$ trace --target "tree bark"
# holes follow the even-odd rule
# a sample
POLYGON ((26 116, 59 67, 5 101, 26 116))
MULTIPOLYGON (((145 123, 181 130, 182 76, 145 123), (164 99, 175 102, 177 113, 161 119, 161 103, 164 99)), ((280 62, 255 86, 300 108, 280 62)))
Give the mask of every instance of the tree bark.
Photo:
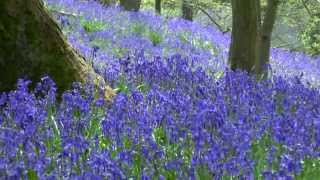
POLYGON ((155 0, 155 9, 156 11, 160 16, 161 12, 161 0, 155 0))
POLYGON ((264 75, 266 76, 268 72, 268 68, 267 67, 269 63, 270 54, 271 42, 271 38, 274 25, 276 20, 277 10, 279 4, 279 0, 268 0, 268 3, 265 16, 264 17, 262 25, 260 29, 260 33, 259 41, 260 39, 259 46, 259 60, 257 64, 256 73, 259 74, 264 75))
POLYGON ((187 20, 192 21, 193 19, 193 12, 192 8, 191 1, 187 0, 182 0, 182 18, 187 20))
POLYGON ((90 75, 96 84, 101 83, 104 88, 105 86, 103 78, 95 73, 92 67, 88 65, 85 61, 68 43, 65 39, 59 27, 44 7, 42 0, 1 0, 0 3, 0 85, 0 91, 8 91, 14 89, 18 78, 27 78, 36 83, 42 76, 49 75, 56 83, 60 93, 70 88, 72 83, 76 81, 81 82, 85 82, 90 75))
POLYGON ((244 1, 236 0, 232 0, 232 39, 230 47, 229 62, 231 65, 231 69, 234 70, 239 69, 244 70, 250 73, 254 73, 255 64, 256 64, 258 56, 257 40, 258 36, 258 24, 259 14, 257 6, 257 0, 248 0, 244 1))
POLYGON ((141 0, 120 0, 120 6, 122 6, 125 10, 130 11, 139 11, 141 4, 141 0))

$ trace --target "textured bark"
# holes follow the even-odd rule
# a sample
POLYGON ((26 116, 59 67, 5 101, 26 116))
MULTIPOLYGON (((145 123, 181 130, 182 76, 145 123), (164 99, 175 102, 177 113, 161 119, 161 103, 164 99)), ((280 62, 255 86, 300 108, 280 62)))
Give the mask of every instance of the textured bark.
POLYGON ((81 56, 76 53, 74 49, 70 46, 64 38, 62 33, 58 26, 46 10, 41 0, 1 0, 0 3, 0 75, 0 91, 6 91, 14 89, 17 78, 27 78, 35 82, 45 75, 49 75, 56 82, 59 93, 70 88, 72 83, 76 81, 83 82, 87 80, 88 76, 92 77, 96 84, 105 82, 102 78, 94 72, 93 68, 89 66, 81 56))
POLYGON ((236 0, 232 0, 232 39, 230 48, 229 61, 232 70, 240 69, 252 73, 254 72, 255 64, 257 61, 258 56, 257 45, 258 39, 257 41, 258 35, 258 24, 259 14, 258 9, 257 0, 248 0, 244 1, 236 0))
POLYGON ((141 3, 141 0, 120 0, 120 4, 125 10, 130 11, 139 11, 141 3))
POLYGON ((186 0, 182 0, 182 18, 186 19, 187 20, 192 21, 193 19, 193 12, 192 8, 191 1, 186 0))
POLYGON ((161 0, 155 0, 155 9, 158 14, 161 14, 161 0))
POLYGON ((261 32, 262 20, 261 16, 262 14, 261 0, 258 0, 256 4, 257 10, 257 22, 258 20, 257 29, 258 27, 257 33, 256 46, 256 50, 257 56, 255 64, 255 73, 258 74, 260 73, 257 71, 259 71, 257 66, 259 66, 260 60, 259 62, 260 46, 260 40, 261 32))
POLYGON ((259 46, 259 59, 256 70, 258 74, 267 75, 268 71, 267 67, 269 63, 270 54, 271 42, 271 38, 274 25, 276 20, 277 10, 279 4, 279 0, 268 0, 268 3, 265 16, 264 17, 262 25, 260 29, 260 36, 259 41, 260 39, 259 46))

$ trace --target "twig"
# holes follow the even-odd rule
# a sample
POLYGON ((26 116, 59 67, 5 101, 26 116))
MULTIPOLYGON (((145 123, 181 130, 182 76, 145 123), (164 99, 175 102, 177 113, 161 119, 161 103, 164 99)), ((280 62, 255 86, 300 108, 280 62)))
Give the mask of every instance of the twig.
POLYGON ((198 9, 206 15, 207 15, 211 22, 213 22, 218 28, 221 32, 225 32, 225 31, 221 26, 221 25, 216 22, 210 15, 208 12, 205 12, 207 11, 202 8, 203 7, 197 6, 198 9))
POLYGON ((70 13, 60 10, 52 9, 48 10, 53 13, 59 14, 67 16, 71 16, 76 17, 81 16, 79 15, 74 13, 70 13))
POLYGON ((308 7, 306 3, 309 1, 304 2, 306 1, 302 0, 301 1, 304 7, 308 13, 309 16, 312 17, 313 17, 313 14, 308 7))

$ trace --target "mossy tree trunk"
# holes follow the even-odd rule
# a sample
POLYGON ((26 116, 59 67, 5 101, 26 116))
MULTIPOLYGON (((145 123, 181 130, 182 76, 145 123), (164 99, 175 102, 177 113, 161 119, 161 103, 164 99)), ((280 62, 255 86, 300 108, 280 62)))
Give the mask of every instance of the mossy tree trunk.
POLYGON ((155 0, 155 9, 158 14, 161 14, 161 0, 155 0))
POLYGON ((58 88, 58 93, 71 88, 72 81, 85 82, 90 75, 96 83, 104 83, 104 80, 94 72, 93 68, 87 64, 83 58, 69 45, 55 21, 51 17, 45 8, 41 0, 1 0, 0 3, 0 91, 6 91, 14 89, 18 78, 27 78, 35 82, 45 75, 49 75, 56 83, 58 88))
POLYGON ((258 50, 257 45, 258 39, 258 24, 259 14, 258 9, 257 0, 232 0, 232 39, 230 47, 229 61, 232 70, 240 69, 246 71, 250 73, 254 73, 255 64, 258 60, 258 50))
POLYGON ((189 0, 182 0, 182 18, 187 20, 192 21, 193 19, 193 13, 192 4, 190 3, 193 3, 189 0))
POLYGON ((130 11, 139 11, 141 4, 141 0, 120 0, 120 4, 125 10, 130 11))

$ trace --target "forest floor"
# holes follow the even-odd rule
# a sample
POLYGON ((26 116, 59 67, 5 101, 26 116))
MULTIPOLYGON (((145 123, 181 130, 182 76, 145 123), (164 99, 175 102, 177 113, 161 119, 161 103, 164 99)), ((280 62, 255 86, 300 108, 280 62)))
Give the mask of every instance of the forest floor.
POLYGON ((64 93, 61 101, 57 101, 55 83, 48 77, 44 77, 35 90, 28 90, 28 80, 19 80, 17 90, 0 94, 0 177, 9 177, 68 179, 72 178, 87 179, 229 179, 317 179, 320 175, 320 59, 297 52, 292 52, 282 49, 272 49, 271 70, 269 79, 259 81, 242 71, 233 72, 228 69, 227 59, 230 35, 220 32, 213 27, 205 27, 200 23, 186 21, 178 18, 166 19, 151 12, 145 11, 137 13, 123 11, 117 7, 106 8, 93 1, 57 0, 47 0, 46 5, 57 20, 69 41, 77 50, 111 86, 118 91, 112 102, 105 102, 102 94, 96 94, 91 83, 85 85, 75 84, 73 89, 64 93))

